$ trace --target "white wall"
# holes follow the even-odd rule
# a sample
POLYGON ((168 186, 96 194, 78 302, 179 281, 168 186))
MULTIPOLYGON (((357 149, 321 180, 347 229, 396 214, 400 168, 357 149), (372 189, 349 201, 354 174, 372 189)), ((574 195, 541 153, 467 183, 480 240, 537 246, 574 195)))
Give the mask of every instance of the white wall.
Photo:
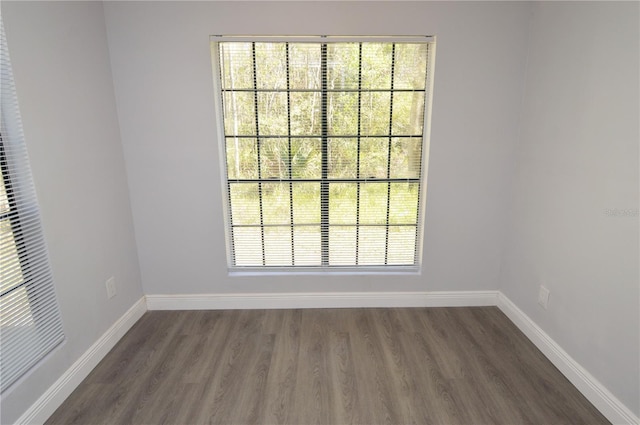
POLYGON ((124 162, 116 113, 102 5, 98 3, 15 3, 2 1, 2 10, 34 180, 41 207, 45 236, 48 243, 52 269, 67 341, 22 381, 2 396, 0 423, 12 423, 25 411, 120 317, 142 296, 124 162), (105 281, 112 274, 117 280, 117 296, 110 300, 106 298, 105 281))
POLYGON ((639 3, 590 2, 586 3, 551 2, 534 4, 521 134, 514 179, 510 232, 505 248, 501 290, 572 356, 636 414, 640 415, 640 316, 638 227, 639 179, 639 42, 639 3), (535 303, 540 282, 551 291, 549 308, 545 311, 535 303))
POLYGON ((107 2, 105 11, 117 104, 128 174, 143 285, 146 294, 257 292, 478 290, 497 289, 508 197, 508 179, 516 135, 524 72, 529 5, 524 3, 477 3, 391 2, 107 2), (423 276, 328 276, 227 277, 218 152, 214 120, 212 78, 209 39, 211 34, 324 34, 355 35, 436 34, 437 52, 426 222, 423 276))

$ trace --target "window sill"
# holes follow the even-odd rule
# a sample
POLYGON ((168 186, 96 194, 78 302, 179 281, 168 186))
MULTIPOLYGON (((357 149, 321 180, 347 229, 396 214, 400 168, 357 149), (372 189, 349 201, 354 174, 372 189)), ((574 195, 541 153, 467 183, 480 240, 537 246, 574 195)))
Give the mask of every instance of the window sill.
POLYGON ((327 268, 318 267, 300 268, 281 267, 259 268, 236 268, 227 270, 230 277, 272 276, 280 276, 284 275, 297 276, 305 275, 309 276, 362 275, 421 275, 421 268, 417 266, 382 266, 378 267, 357 268, 349 267, 340 268, 335 267, 327 268))

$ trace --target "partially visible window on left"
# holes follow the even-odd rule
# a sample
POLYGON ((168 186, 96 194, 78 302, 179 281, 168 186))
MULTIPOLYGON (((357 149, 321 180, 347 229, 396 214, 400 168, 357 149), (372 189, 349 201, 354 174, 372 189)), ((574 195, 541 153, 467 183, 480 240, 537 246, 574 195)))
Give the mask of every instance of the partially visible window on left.
POLYGON ((64 340, 64 335, 53 284, 46 245, 42 230, 39 209, 29 164, 3 25, 0 19, 0 95, 1 99, 0 128, 0 167, 1 171, 0 186, 0 386, 2 393, 31 369, 54 348, 64 340))

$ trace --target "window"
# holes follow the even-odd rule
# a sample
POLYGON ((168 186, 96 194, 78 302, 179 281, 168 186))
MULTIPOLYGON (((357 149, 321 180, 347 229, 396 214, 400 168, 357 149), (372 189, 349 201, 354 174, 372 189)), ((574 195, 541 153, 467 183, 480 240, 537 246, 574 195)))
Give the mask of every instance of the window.
POLYGON ((429 88, 431 80, 430 69, 433 41, 428 37, 353 40, 328 37, 265 39, 246 37, 212 37, 212 55, 214 59, 215 85, 219 91, 224 145, 222 154, 226 201, 226 223, 230 270, 267 269, 417 269, 420 261, 422 220, 425 188, 425 168, 429 88))
POLYGON ((24 142, 16 96, 3 26, 0 20, 1 45, 0 50, 0 92, 1 102, 0 125, 0 328, 0 389, 4 391, 62 341, 64 337, 55 296, 46 248, 41 228, 39 211, 24 142))

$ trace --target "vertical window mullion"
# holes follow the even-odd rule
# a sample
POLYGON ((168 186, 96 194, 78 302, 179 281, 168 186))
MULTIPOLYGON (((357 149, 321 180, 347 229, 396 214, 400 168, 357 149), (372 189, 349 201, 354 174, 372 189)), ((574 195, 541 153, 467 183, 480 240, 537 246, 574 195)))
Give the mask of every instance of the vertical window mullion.
MULTIPOLYGON (((229 214, 230 237, 231 241, 230 247, 231 253, 230 252, 231 257, 231 261, 234 266, 237 266, 236 260, 235 237, 234 226, 234 222, 233 215, 229 214)), ((231 184, 227 181, 227 199, 228 205, 232 205, 231 194, 231 184)))
MULTIPOLYGON (((289 43, 285 43, 286 53, 286 73, 287 101, 287 124, 288 146, 288 167, 289 179, 293 180, 292 157, 291 130, 291 113, 290 90, 290 58, 289 43)), ((293 182, 289 181, 289 186, 290 223, 291 223, 290 229, 291 239, 291 265, 295 266, 295 243, 294 220, 294 215, 293 210, 294 206, 293 195, 293 182)))
POLYGON ((253 79, 254 109, 255 117, 256 147, 257 151, 258 183, 259 209, 260 220, 261 242, 262 265, 265 266, 266 264, 264 228, 263 203, 262 184, 261 161, 261 143, 259 129, 259 115, 258 102, 257 79, 257 74, 256 53, 255 42, 252 42, 252 57, 253 79))
MULTIPOLYGON (((394 86, 395 60, 395 42, 392 46, 391 68, 390 79, 390 99, 389 122, 389 130, 388 147, 387 158, 386 175, 387 179, 390 179, 391 156, 391 151, 393 127, 393 108, 394 86)), ((390 210, 391 188, 391 182, 387 181, 387 204, 386 215, 385 238, 385 246, 384 265, 388 264, 389 233, 390 210)))
POLYGON ((358 62, 358 98, 357 131, 357 153, 356 176, 357 181, 356 194, 356 230, 355 253, 355 265, 359 265, 359 247, 360 225, 360 193, 361 189, 360 174, 361 129, 361 114, 362 82, 362 43, 359 43, 358 62))
POLYGON ((329 266, 329 195, 328 172, 328 95, 327 91, 328 87, 327 78, 327 44, 322 42, 321 47, 321 118, 322 122, 321 129, 321 165, 322 169, 321 174, 321 249, 321 262, 323 266, 329 266))

